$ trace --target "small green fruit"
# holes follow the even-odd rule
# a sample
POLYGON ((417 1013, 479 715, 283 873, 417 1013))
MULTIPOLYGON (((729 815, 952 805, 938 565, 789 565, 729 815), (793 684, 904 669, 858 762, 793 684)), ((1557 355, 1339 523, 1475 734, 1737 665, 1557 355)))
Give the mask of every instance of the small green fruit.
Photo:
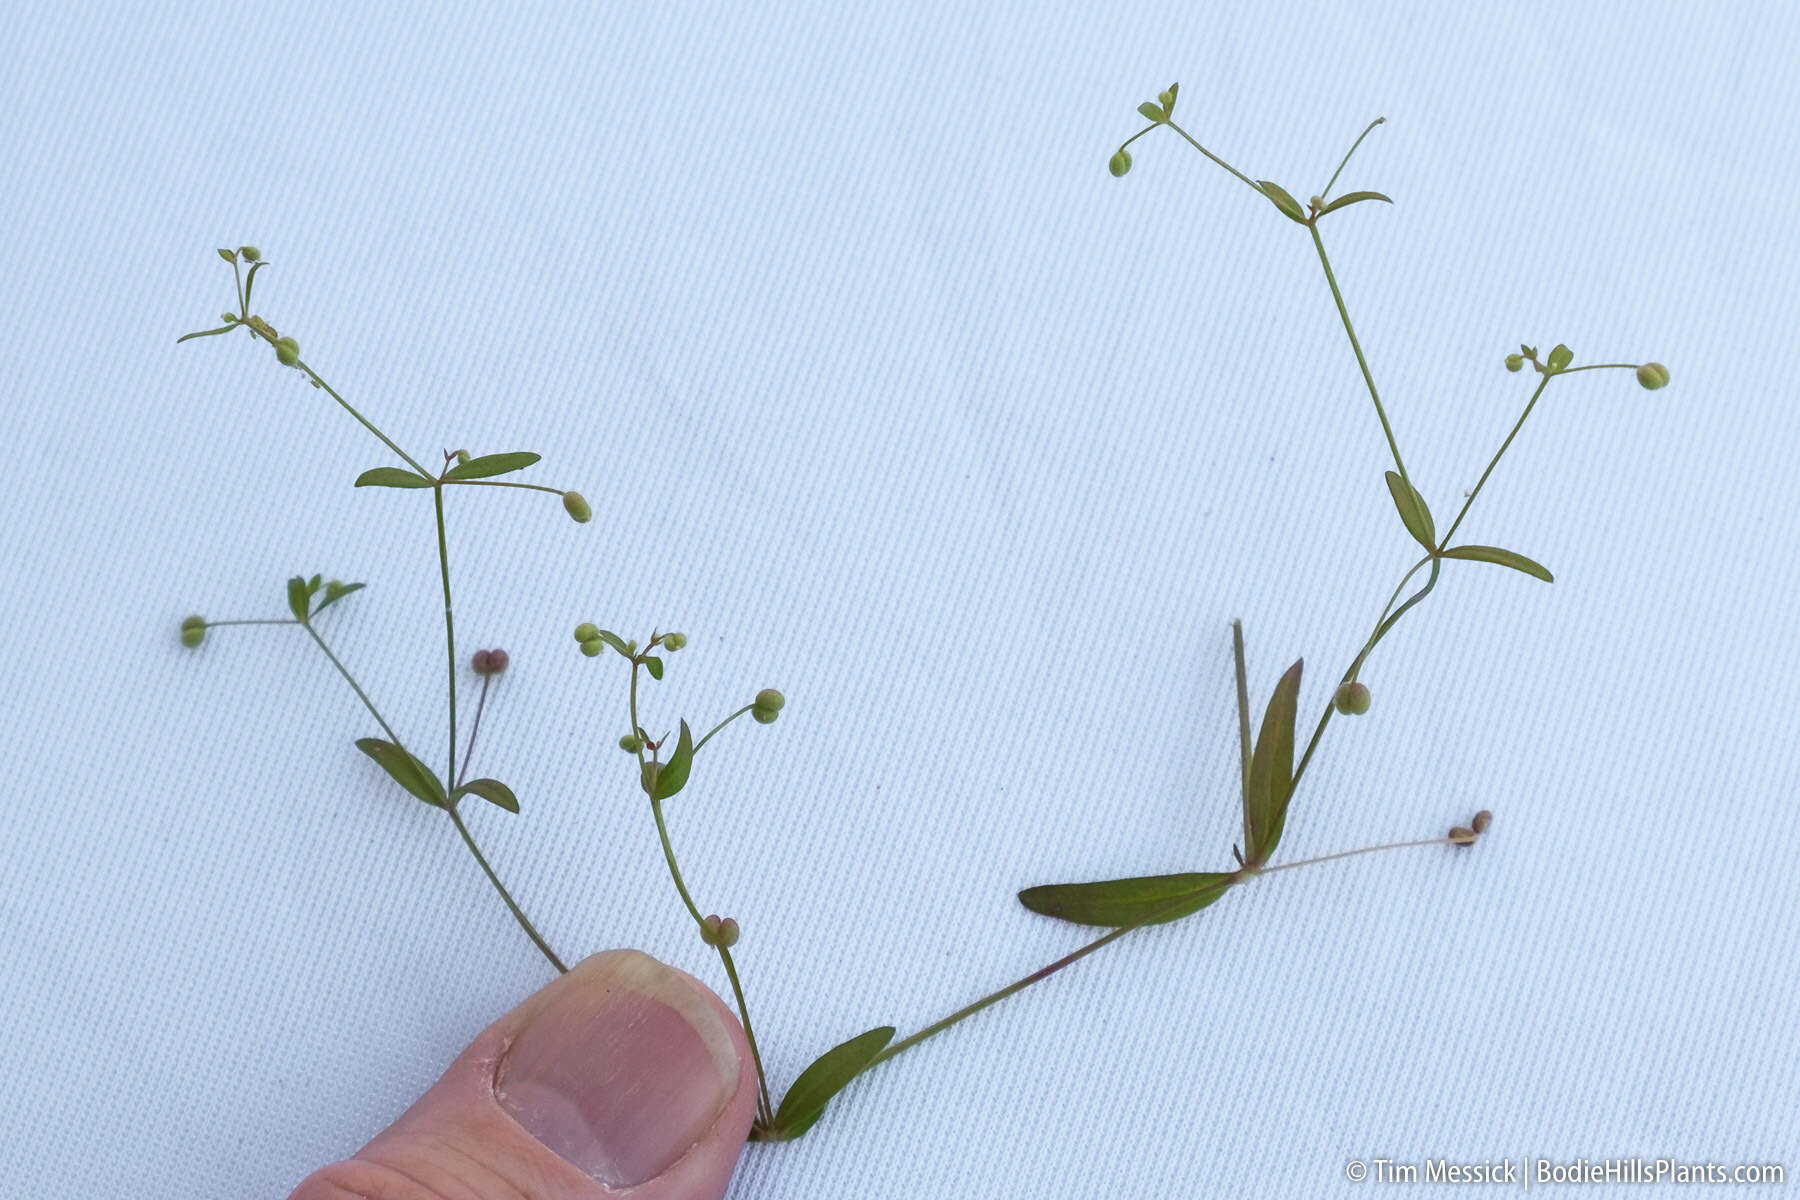
POLYGON ((261 257, 260 250, 253 246, 246 246, 240 248, 238 252, 245 261, 252 262, 259 261, 261 257))
POLYGON ((1647 390, 1655 390, 1667 385, 1670 379, 1668 369, 1660 363, 1650 362, 1639 366, 1636 370, 1637 381, 1647 390))
POLYGON ((604 643, 596 637, 581 642, 579 646, 581 653, 590 658, 597 656, 605 649, 604 643))
POLYGON ((1524 362, 1523 356, 1519 354, 1515 353, 1506 356, 1505 361, 1505 367, 1510 372, 1517 372, 1522 369, 1524 362))
POLYGON ((1115 177, 1122 177, 1131 169, 1132 159, 1127 149, 1120 148, 1109 160, 1108 167, 1111 174, 1115 177))
POLYGON ((773 712, 778 712, 785 706, 785 698, 781 692, 772 688, 760 690, 753 701, 755 707, 773 712))
POLYGON ((773 710, 757 707, 752 707, 751 714, 754 720, 765 725, 774 723, 778 717, 778 713, 773 710))
POLYGON ((667 651, 672 652, 682 649, 687 643, 687 639, 684 634, 677 632, 664 635, 661 643, 667 651))
POLYGON ((719 924, 716 934, 716 943, 719 947, 729 949, 738 942, 740 935, 740 930, 737 922, 732 918, 725 918, 719 924))
POLYGON ((1350 715, 1365 715, 1371 707, 1371 693, 1366 686, 1355 680, 1341 684, 1334 695, 1333 703, 1339 713, 1350 715))
POLYGON ((299 351, 297 343, 292 337, 282 337, 277 340, 275 344, 278 361, 285 366, 294 366, 299 360, 299 351))
POLYGON ((635 754, 642 750, 643 743, 641 739, 634 734, 622 735, 618 742, 620 749, 628 753, 635 754))
POLYGON ((563 506, 570 516, 578 523, 587 523, 591 518, 591 510, 588 503, 578 492, 569 491, 562 494, 563 506))
POLYGON ((593 641, 600 637, 600 632, 597 626, 590 622, 583 622, 577 626, 574 632, 575 639, 579 642, 593 641))
POLYGON ((222 321, 226 324, 233 324, 237 323, 239 319, 237 314, 227 312, 221 314, 222 321))
POLYGON ((723 922, 719 916, 715 914, 704 917, 700 924, 700 935, 704 943, 709 946, 716 947, 720 945, 720 938, 723 922))
POLYGON ((198 615, 186 617, 181 624, 180 638, 183 645, 191 648, 199 646, 204 641, 206 626, 204 618, 198 615))

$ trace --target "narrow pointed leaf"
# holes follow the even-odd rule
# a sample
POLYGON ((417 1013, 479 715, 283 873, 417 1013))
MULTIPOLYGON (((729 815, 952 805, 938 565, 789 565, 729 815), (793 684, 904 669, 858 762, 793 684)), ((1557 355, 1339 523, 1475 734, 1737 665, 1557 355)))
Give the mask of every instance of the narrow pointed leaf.
POLYGON ((1249 784, 1246 790, 1246 812, 1249 843, 1245 853, 1250 864, 1260 866, 1266 862, 1279 843, 1293 786, 1292 767, 1298 694, 1304 661, 1298 661, 1281 677, 1268 704, 1252 756, 1249 784))
POLYGON ((1025 889, 1018 893, 1019 902, 1032 911, 1078 924, 1113 928, 1130 925, 1165 907, 1169 910, 1146 923, 1159 924, 1184 918, 1216 901, 1231 886, 1234 874, 1201 872, 1120 879, 1095 883, 1044 885, 1025 889))
POLYGON ((864 1070, 892 1039, 896 1031, 893 1026, 882 1026, 868 1031, 838 1045, 821 1056, 802 1072, 781 1101, 774 1120, 778 1136, 788 1139, 800 1137, 820 1118, 828 1102, 864 1070))
POLYGON ((1389 470, 1385 475, 1386 483, 1401 518, 1408 532, 1427 550, 1435 549, 1435 525, 1430 511, 1423 498, 1408 482, 1395 472, 1389 470))
POLYGON ((1325 205, 1321 210, 1321 214, 1331 212, 1348 205, 1368 200, 1377 200, 1392 204, 1391 198, 1382 193, 1371 191, 1358 191, 1343 195, 1325 205))
POLYGON ((363 738, 356 741, 356 746, 373 760, 392 778, 411 794, 432 806, 444 807, 446 802, 442 786, 433 773, 413 755, 393 743, 374 738, 363 738))
POLYGON ((613 632, 606 630, 600 630, 599 635, 603 642, 614 649, 623 656, 630 658, 631 654, 625 641, 613 632))
POLYGON ((452 800, 464 794, 474 794, 507 811, 516 814, 520 811, 518 802, 512 791, 500 781, 490 778, 480 778, 466 783, 457 789, 452 800))
POLYGON ((249 311, 253 286, 257 271, 265 265, 265 260, 259 260, 252 264, 246 276, 244 300, 245 311, 249 311))
POLYGON ((1159 123, 1166 121, 1167 115, 1161 106, 1154 102, 1146 101, 1138 106, 1138 111, 1148 120, 1159 123))
POLYGON ((649 656, 644 659, 644 665, 653 679, 660 681, 663 677, 664 664, 661 658, 656 656, 649 656))
POLYGON ((287 584, 287 597, 290 610, 298 621, 305 624, 309 615, 310 595, 305 578, 298 576, 290 578, 287 584))
POLYGON ((365 584, 360 582, 348 584, 333 580, 326 585, 324 598, 313 611, 314 616, 343 597, 363 588, 365 584))
POLYGON ((1279 185, 1271 181, 1258 181, 1258 187, 1264 192, 1280 211, 1296 222, 1304 224, 1306 219, 1304 211, 1294 197, 1279 185))
POLYGON ((694 747, 690 729, 686 721, 681 720, 677 748, 668 760, 662 764, 655 775, 653 795, 658 799, 665 799, 679 792, 685 785, 690 773, 694 747))
POLYGON ((1443 551, 1443 557, 1493 563, 1509 567, 1547 582, 1554 582, 1552 573, 1540 564, 1522 555, 1496 547, 1477 545, 1462 545, 1443 551))
POLYGON ((433 481, 413 471, 391 467, 379 467, 364 472, 355 481, 355 487, 376 486, 398 488, 427 488, 433 486, 433 481))
POLYGON ((236 322, 218 328, 190 333, 177 338, 177 344, 195 338, 205 336, 212 336, 232 331, 239 327, 236 322))
POLYGON ((476 479, 518 471, 534 464, 540 460, 540 455, 528 452, 516 452, 480 456, 452 467, 447 473, 446 479, 476 479))

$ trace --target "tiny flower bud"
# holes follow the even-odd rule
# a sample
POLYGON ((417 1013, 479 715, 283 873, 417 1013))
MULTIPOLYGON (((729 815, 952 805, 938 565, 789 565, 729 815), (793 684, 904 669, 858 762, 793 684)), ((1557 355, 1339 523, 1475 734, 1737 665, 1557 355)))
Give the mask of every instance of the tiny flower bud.
POLYGON ((253 246, 246 246, 240 248, 238 252, 245 261, 252 262, 259 261, 261 257, 260 250, 253 246))
POLYGON ((1668 370, 1665 366, 1659 363, 1652 362, 1641 365, 1636 369, 1636 377, 1641 386, 1648 390, 1655 390, 1668 384, 1670 378, 1668 370))
POLYGON ((583 622, 577 626, 574 632, 575 639, 579 642, 585 642, 595 640, 600 637, 600 632, 596 625, 590 622, 583 622))
POLYGON ((472 655, 471 666, 476 675, 483 676, 491 675, 491 662, 489 650, 482 649, 477 651, 472 655))
POLYGON ((299 361, 299 353, 297 342, 292 337, 281 337, 275 344, 278 361, 285 366, 293 366, 299 361))
POLYGON ((480 650, 475 653, 472 665, 476 674, 483 676, 491 676, 501 674, 509 663, 509 655, 502 649, 480 650))
POLYGON ((201 644, 205 636, 206 624, 204 618, 198 615, 186 617, 181 624, 180 640, 185 647, 196 647, 201 644))
POLYGON ((1484 833, 1491 824, 1492 816, 1491 812, 1487 810, 1482 810, 1475 815, 1471 823, 1472 832, 1478 835, 1484 833))
POLYGON ((1516 353, 1506 355, 1505 362, 1505 367, 1510 372, 1517 372, 1522 369, 1524 361, 1523 356, 1516 353))
POLYGON ((1108 167, 1111 174, 1115 177, 1121 177, 1130 170, 1132 163, 1132 157, 1126 149, 1120 148, 1109 160, 1108 167))
POLYGON ((581 653, 588 657, 598 656, 604 649, 604 643, 597 637, 580 642, 579 646, 581 653))
POLYGON ((454 456, 458 465, 465 465, 471 461, 471 456, 469 451, 465 449, 459 449, 454 456))
POLYGON ((1333 703, 1338 712, 1348 715, 1362 715, 1369 711, 1371 704, 1371 694, 1366 686, 1356 681, 1342 683, 1334 694, 1333 703))
POLYGON ((1314 195, 1309 200, 1310 207, 1316 210, 1323 209, 1325 205, 1322 196, 1314 195))
POLYGON ((577 491, 563 492, 563 505, 570 516, 578 523, 587 523, 591 518, 591 510, 588 503, 577 491))
POLYGON ((723 922, 720 917, 715 914, 704 917, 700 925, 700 936, 706 945, 715 947, 719 945, 723 922))
POLYGON ((635 754, 642 749, 643 741, 635 734, 622 735, 618 742, 620 749, 628 753, 635 754))
POLYGON ((237 314, 226 312, 221 314, 222 321, 227 324, 233 324, 237 323, 239 319, 237 314))
POLYGON ((754 706, 772 713, 781 711, 785 704, 785 698, 780 691, 771 688, 759 691, 754 700, 754 706))
POLYGON ((1457 846, 1466 846, 1474 843, 1478 837, 1472 829, 1462 826, 1456 826, 1449 831, 1448 839, 1457 846))
POLYGON ((668 651, 672 652, 680 650, 688 643, 684 634, 676 632, 665 635, 662 640, 664 648, 668 651))
POLYGON ((738 923, 732 918, 725 918, 719 925, 716 936, 716 945, 728 949, 738 942, 740 934, 738 923))

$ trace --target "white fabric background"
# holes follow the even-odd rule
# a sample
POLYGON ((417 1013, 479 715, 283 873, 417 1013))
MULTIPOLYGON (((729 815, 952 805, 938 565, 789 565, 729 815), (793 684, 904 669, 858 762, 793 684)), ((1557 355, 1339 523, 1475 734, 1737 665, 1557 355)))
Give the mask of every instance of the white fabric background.
POLYGON ((262 247, 256 307, 405 446, 540 450, 531 478, 585 490, 598 516, 577 529, 547 496, 489 490, 450 497, 461 646, 510 649, 478 757, 526 806, 472 818, 500 870, 566 955, 631 944, 715 979, 669 885, 622 755, 623 671, 575 652, 575 622, 690 633, 648 706, 651 724, 711 720, 770 684, 791 700, 777 726, 733 728, 709 749, 670 818, 699 901, 743 922, 742 966, 778 1085, 834 1041, 884 1021, 908 1031, 1080 944, 1082 934, 1020 910, 1012 892, 1030 883, 1221 866, 1237 827, 1228 619, 1245 618, 1257 704, 1289 661, 1307 655, 1306 723, 1412 554, 1380 481, 1386 451, 1306 236, 1170 135, 1143 138, 1127 180, 1104 170, 1141 100, 1179 78, 1183 123, 1237 165, 1308 195, 1371 116, 1386 115, 1342 180, 1396 197, 1331 217, 1326 238, 1415 478, 1441 514, 1454 511, 1531 389, 1499 362, 1521 339, 1593 360, 1660 358, 1675 382, 1646 394, 1622 371, 1555 384, 1464 529, 1550 564, 1557 583, 1461 564, 1374 656, 1372 714, 1333 724, 1291 816, 1284 856, 1437 833, 1486 806, 1497 818, 1485 845, 1363 859, 1267 880, 1190 922, 1136 936, 860 1081, 803 1143, 748 1152, 732 1197, 1057 1197, 1335 1194, 1349 1158, 1660 1155, 1800 1165, 1796 1071, 1795 559, 1795 12, 1786 3, 1704 5, 907 4, 570 8, 14 6, 0 48, 0 327, 5 337, 0 689, 0 1196, 275 1197, 400 1113, 474 1033, 547 977, 441 816, 399 794, 350 746, 372 723, 295 630, 217 631, 197 654, 175 644, 180 617, 280 615, 292 572, 368 580, 327 627, 402 732, 428 748, 444 739, 431 515, 420 495, 350 489, 386 451, 246 337, 173 344, 229 305, 218 244, 262 247))

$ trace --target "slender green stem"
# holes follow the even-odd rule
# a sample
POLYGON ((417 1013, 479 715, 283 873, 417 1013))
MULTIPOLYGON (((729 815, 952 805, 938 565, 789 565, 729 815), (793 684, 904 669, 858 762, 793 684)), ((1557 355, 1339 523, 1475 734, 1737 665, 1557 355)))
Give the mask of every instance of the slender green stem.
POLYGON ((453 802, 445 807, 465 844, 511 912, 515 920, 546 959, 560 973, 567 973, 568 967, 551 948, 514 899, 509 891, 499 878, 474 839, 453 802))
POLYGON ((1336 305, 1374 405, 1399 474, 1411 487, 1411 482, 1404 464, 1390 423, 1359 341, 1356 335, 1341 292, 1330 263, 1316 224, 1309 224, 1309 229, 1336 305))
POLYGON ((1323 190, 1319 194, 1320 200, 1328 200, 1330 191, 1344 168, 1362 142, 1373 129, 1385 122, 1385 117, 1378 117, 1364 129, 1345 156, 1323 190))
POLYGON ((1583 366, 1563 368, 1553 373, 1558 374, 1568 374, 1584 371, 1604 369, 1625 369, 1634 371, 1642 364, 1616 363, 1605 363, 1603 364, 1588 364, 1583 366))
POLYGON ((1519 418, 1482 474, 1475 487, 1470 493, 1447 531, 1439 541, 1440 548, 1449 546, 1451 539, 1503 455, 1511 445, 1551 380, 1558 371, 1544 374, 1519 418))
POLYGON ((1281 871, 1324 863, 1381 851, 1437 845, 1457 845, 1454 841, 1446 836, 1373 845, 1262 868, 1257 874, 1266 875, 1281 871))
POLYGON ((1240 759, 1243 802, 1244 844, 1247 852, 1252 843, 1249 798, 1249 775, 1252 750, 1244 641, 1241 621, 1234 619, 1232 623, 1234 664, 1240 740, 1240 759))
POLYGON ((691 896, 680 871, 668 832, 660 800, 652 797, 651 804, 660 842, 671 877, 683 903, 697 924, 703 924, 704 920, 691 896))
POLYGON ((746 705, 732 713, 721 721, 694 744, 693 752, 697 754, 700 749, 715 735, 736 719, 754 708, 754 704, 746 705))
MULTIPOLYGON (((1184 904, 1191 903, 1191 897, 1178 897, 1149 911, 1132 923, 1118 927, 1007 986, 976 1001, 906 1038, 892 1044, 870 1061, 870 1067, 887 1060, 1072 964, 1136 930, 1165 918, 1184 904)), ((1435 838, 1365 847, 1272 867, 1264 867, 1255 872, 1239 871, 1234 883, 1255 875, 1264 875, 1292 868, 1311 865, 1375 851, 1413 846, 1452 844, 1448 838, 1435 838)))
POLYGON ((1267 201, 1267 195, 1257 183, 1200 144, 1180 126, 1169 120, 1168 126, 1180 135, 1192 146, 1206 157, 1243 182, 1267 201))
MULTIPOLYGON (((393 452, 422 476, 428 478, 432 477, 428 471, 340 395, 307 364, 303 361, 297 361, 295 366, 302 371, 346 411, 393 452)), ((266 332, 249 323, 246 317, 245 327, 251 329, 253 334, 274 345, 276 340, 268 336, 266 332)))
POLYGON ((404 748, 401 740, 373 703, 359 683, 333 652, 309 622, 294 622, 301 625, 346 681, 386 734, 391 743, 404 748))
POLYGON ((544 492, 561 496, 564 490, 543 485, 486 479, 464 479, 446 478, 440 481, 447 485, 510 487, 544 492))
POLYGON ((446 778, 455 779, 457 775, 457 678, 454 630, 442 487, 438 486, 433 488, 438 550, 443 593, 448 667, 449 762, 446 778))
POLYGON ((729 948, 721 945, 716 948, 732 988, 758 1077, 760 1111, 765 1124, 774 1124, 774 1107, 767 1084, 766 1074, 750 1018, 744 992, 729 948))
POLYGON ((204 621, 204 628, 212 628, 232 626, 265 625, 292 625, 301 623, 295 619, 291 618, 261 619, 237 619, 218 621, 204 621))
POLYGON ((491 677, 485 675, 482 680, 482 688, 478 698, 478 703, 467 745, 463 756, 461 773, 455 780, 453 788, 461 786, 469 768, 478 735, 491 677))

